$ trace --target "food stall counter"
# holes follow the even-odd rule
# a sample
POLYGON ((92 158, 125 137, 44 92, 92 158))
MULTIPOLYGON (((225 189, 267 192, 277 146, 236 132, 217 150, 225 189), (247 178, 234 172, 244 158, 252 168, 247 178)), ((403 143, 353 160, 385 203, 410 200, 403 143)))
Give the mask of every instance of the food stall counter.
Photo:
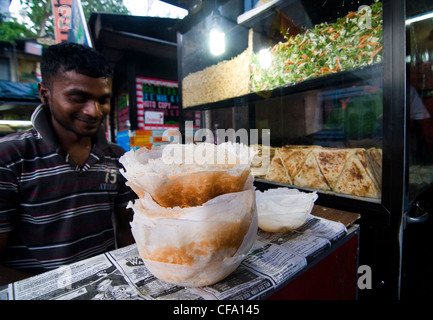
POLYGON ((259 229, 257 238, 251 250, 237 269, 223 280, 215 284, 202 287, 180 287, 157 279, 148 271, 139 255, 136 244, 115 250, 0 287, 0 300, 246 300, 298 298, 302 299, 317 298, 317 296, 306 296, 305 288, 310 287, 313 292, 320 292, 316 289, 324 284, 330 291, 341 290, 350 294, 342 296, 335 292, 329 292, 322 298, 356 299, 356 279, 359 226, 354 223, 359 216, 351 213, 315 205, 309 219, 299 228, 293 231, 277 233, 264 232, 259 229), (334 279, 333 274, 322 275, 327 269, 323 267, 323 262, 339 273, 335 275, 339 280, 334 279), (312 281, 318 276, 324 281, 321 285, 312 281), (338 283, 339 287, 333 287, 332 283, 338 283))

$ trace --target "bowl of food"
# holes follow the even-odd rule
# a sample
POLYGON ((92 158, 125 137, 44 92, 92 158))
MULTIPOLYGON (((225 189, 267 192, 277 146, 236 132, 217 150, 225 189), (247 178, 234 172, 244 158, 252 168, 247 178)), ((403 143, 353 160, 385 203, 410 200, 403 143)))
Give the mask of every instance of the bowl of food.
POLYGON ((131 228, 140 255, 149 271, 157 278, 177 285, 193 287, 211 285, 225 278, 236 269, 252 247, 257 235, 258 224, 253 177, 250 170, 250 160, 254 154, 247 146, 221 145, 193 146, 179 145, 170 150, 155 149, 153 150, 133 151, 125 155, 121 161, 125 169, 122 173, 139 198, 127 205, 135 212, 131 228), (178 157, 164 151, 188 151, 188 147, 194 156, 191 162, 189 155, 178 157))
POLYGON ((256 153, 253 149, 241 144, 225 143, 218 145, 203 143, 198 145, 192 144, 171 144, 150 149, 142 148, 126 152, 119 160, 126 170, 120 170, 127 180, 128 184, 140 198, 147 192, 160 205, 166 207, 188 207, 200 205, 221 194, 243 191, 251 175, 251 160, 256 153))
POLYGON ((131 224, 132 232, 137 244, 138 250, 146 266, 153 275, 160 279, 177 285, 188 286, 201 286, 213 284, 221 280, 235 270, 251 248, 256 238, 257 232, 257 213, 255 203, 255 194, 253 188, 242 192, 224 194, 214 198, 200 206, 184 208, 166 208, 159 206, 149 195, 130 204, 134 211, 134 218, 131 224))
POLYGON ((271 232, 281 232, 294 230, 303 225, 310 215, 317 197, 316 192, 306 193, 308 192, 302 192, 296 189, 282 188, 265 190, 264 192, 256 190, 256 200, 258 216, 258 227, 264 231, 271 232))

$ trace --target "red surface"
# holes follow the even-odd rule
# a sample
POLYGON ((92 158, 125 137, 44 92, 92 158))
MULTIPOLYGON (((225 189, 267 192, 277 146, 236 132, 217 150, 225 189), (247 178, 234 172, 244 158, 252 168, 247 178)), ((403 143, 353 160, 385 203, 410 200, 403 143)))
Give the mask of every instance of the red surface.
POLYGON ((358 236, 355 235, 340 247, 319 262, 314 266, 297 277, 287 285, 268 298, 268 300, 356 300, 357 270, 357 260, 358 236))

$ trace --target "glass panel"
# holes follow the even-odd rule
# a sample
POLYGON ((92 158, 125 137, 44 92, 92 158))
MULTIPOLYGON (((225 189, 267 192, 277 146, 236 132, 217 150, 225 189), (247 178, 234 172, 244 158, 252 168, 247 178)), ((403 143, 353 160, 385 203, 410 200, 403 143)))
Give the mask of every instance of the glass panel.
POLYGON ((268 173, 255 177, 265 182, 277 183, 300 188, 380 202, 382 181, 383 79, 382 55, 383 49, 382 16, 382 3, 378 1, 343 1, 339 0, 311 1, 292 0, 288 1, 271 1, 231 0, 214 10, 183 34, 180 49, 180 75, 182 82, 182 107, 186 110, 203 110, 202 126, 213 131, 220 129, 258 129, 258 144, 268 143, 271 147, 268 173), (209 48, 210 29, 218 25, 225 33, 225 52, 219 55, 212 55, 209 48), (290 159, 289 153, 294 152, 303 153, 303 158, 290 159), (298 169, 291 171, 288 167, 296 165, 298 169))
POLYGON ((433 69, 433 2, 426 0, 420 1, 408 1, 407 6, 406 34, 407 36, 407 65, 408 87, 408 111, 409 115, 408 128, 408 142, 407 146, 408 150, 409 174, 409 194, 413 198, 433 181, 433 69))
POLYGON ((349 87, 331 87, 324 90, 310 90, 282 97, 261 101, 256 104, 256 127, 266 127, 271 128, 271 145, 319 145, 325 147, 352 148, 361 148, 382 147, 382 93, 381 82, 375 83, 372 78, 369 84, 362 82, 349 87))

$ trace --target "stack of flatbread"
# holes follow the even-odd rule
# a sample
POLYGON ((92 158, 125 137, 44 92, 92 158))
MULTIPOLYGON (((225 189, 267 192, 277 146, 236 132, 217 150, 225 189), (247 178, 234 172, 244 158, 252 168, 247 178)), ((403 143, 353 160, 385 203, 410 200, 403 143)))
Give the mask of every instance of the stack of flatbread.
POLYGON ((258 153, 253 157, 251 165, 251 171, 255 177, 260 177, 264 178, 268 172, 271 160, 275 154, 275 148, 268 146, 257 144, 249 146, 258 153))
POLYGON ((290 145, 275 149, 275 155, 272 159, 271 164, 265 178, 271 181, 303 187, 363 197, 376 198, 380 198, 381 194, 382 168, 382 150, 378 148, 372 148, 368 149, 360 148, 328 148, 317 146, 290 145))

